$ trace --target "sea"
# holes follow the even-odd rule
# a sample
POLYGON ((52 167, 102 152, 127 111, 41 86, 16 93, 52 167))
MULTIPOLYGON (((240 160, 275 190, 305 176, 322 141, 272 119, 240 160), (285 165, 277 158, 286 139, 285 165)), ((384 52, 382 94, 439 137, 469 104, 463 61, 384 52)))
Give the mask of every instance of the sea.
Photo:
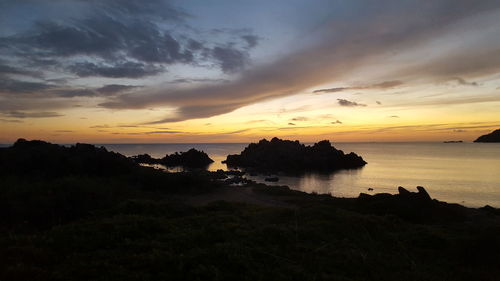
MULTIPOLYGON (((286 185, 293 189, 311 193, 330 194, 337 197, 356 197, 361 193, 373 194, 378 193, 397 193, 398 186, 402 186, 411 191, 416 191, 416 186, 423 186, 433 198, 451 203, 457 203, 471 207, 479 207, 487 205, 500 208, 500 143, 443 143, 429 142, 407 143, 332 143, 336 148, 342 150, 346 153, 353 152, 361 156, 368 164, 359 169, 338 171, 326 174, 314 173, 295 175, 277 174, 279 182, 267 182, 263 180, 271 175, 246 176, 247 178, 270 185, 286 185)), ((223 162, 228 154, 239 154, 248 144, 244 143, 192 143, 190 144, 98 144, 110 150, 129 156, 146 153, 156 158, 160 158, 170 153, 185 151, 194 148, 205 152, 215 161, 207 169, 214 171, 220 169, 229 170, 223 162)))

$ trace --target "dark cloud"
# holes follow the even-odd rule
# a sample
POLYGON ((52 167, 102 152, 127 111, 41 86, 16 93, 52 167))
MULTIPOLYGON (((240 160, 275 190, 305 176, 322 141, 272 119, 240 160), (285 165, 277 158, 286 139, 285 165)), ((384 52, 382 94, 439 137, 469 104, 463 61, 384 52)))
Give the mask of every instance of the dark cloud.
POLYGON ((152 131, 142 133, 144 134, 172 134, 183 133, 180 131, 176 131, 166 130, 162 130, 160 131, 152 131))
POLYGON ((391 118, 401 118, 397 115, 391 115, 393 116, 388 116, 391 118))
POLYGON ((383 104, 379 101, 377 101, 375 102, 379 105, 383 104))
POLYGON ((353 89, 349 87, 335 87, 337 88, 332 88, 324 89, 314 90, 313 93, 329 93, 340 92, 346 90, 353 89))
POLYGON ((157 0, 140 1, 134 0, 104 0, 106 1, 98 0, 78 0, 84 2, 91 2, 96 8, 97 11, 102 9, 116 13, 136 16, 140 15, 155 16, 165 20, 181 22, 190 16, 189 14, 176 7, 173 7, 169 2, 171 1, 157 0))
POLYGON ((201 78, 179 78, 171 81, 168 83, 176 84, 180 84, 187 83, 185 84, 196 83, 203 83, 207 82, 210 83, 214 83, 218 82, 220 83, 229 82, 229 80, 223 79, 219 79, 201 78))
POLYGON ((11 123, 23 123, 23 121, 14 119, 6 119, 0 118, 0 122, 11 123))
POLYGON ((466 132, 468 130, 460 129, 454 129, 453 132, 462 133, 462 132, 466 132))
MULTIPOLYGON (((96 96, 96 92, 94 90, 88 89, 57 89, 46 92, 59 97, 69 98, 78 97, 89 97, 96 96)), ((80 107, 77 105, 75 105, 75 107, 80 107)))
POLYGON ((255 35, 248 34, 246 35, 242 35, 241 37, 247 44, 249 48, 252 48, 257 46, 259 42, 259 37, 255 35))
POLYGON ((337 99, 339 105, 349 107, 355 107, 359 106, 364 107, 366 106, 366 104, 362 104, 355 102, 344 99, 337 99))
POLYGON ((464 79, 460 77, 456 77, 451 79, 457 81, 457 83, 461 85, 472 86, 478 86, 478 83, 476 82, 469 82, 464 79))
POLYGON ((242 70, 247 64, 249 59, 247 53, 243 51, 237 49, 231 46, 224 47, 217 47, 213 48, 211 52, 211 56, 215 59, 216 63, 219 65, 223 72, 227 73, 231 73, 242 70))
POLYGON ((142 86, 125 85, 115 84, 110 84, 106 85, 95 90, 99 93, 103 95, 107 95, 107 96, 129 91, 137 88, 142 86))
POLYGON ((386 81, 379 83, 368 85, 363 86, 343 87, 332 88, 315 90, 313 93, 328 93, 339 92, 347 90, 370 90, 377 89, 381 90, 388 89, 400 86, 404 84, 402 81, 395 80, 393 81, 386 81))
POLYGON ((53 85, 46 83, 41 82, 37 82, 18 80, 0 76, 0 95, 3 93, 20 94, 33 93, 38 92, 49 89, 53 87, 53 85))
POLYGON ((296 126, 295 125, 297 124, 289 122, 288 125, 296 126))
POLYGON ((203 49, 204 47, 202 43, 198 41, 193 39, 189 39, 187 44, 187 48, 190 50, 194 50, 195 51, 203 49))
POLYGON ((83 63, 78 63, 71 66, 67 69, 81 77, 95 76, 99 76, 113 78, 139 78, 147 76, 155 75, 164 72, 162 68, 151 65, 143 64, 144 63, 128 62, 118 63, 110 65, 108 64, 97 64, 89 62, 83 63))
POLYGON ((130 52, 131 57, 143 62, 152 63, 164 63, 168 64, 177 63, 188 63, 192 62, 194 56, 192 52, 188 50, 181 50, 181 44, 169 34, 165 34, 148 42, 142 42, 137 46, 132 48, 130 52))
POLYGON ((8 75, 6 74, 12 75, 10 74, 19 75, 24 75, 36 77, 39 77, 40 75, 32 71, 23 69, 16 67, 11 66, 0 60, 0 80, 3 75, 8 75))
POLYGON ((330 123, 333 124, 340 124, 344 123, 339 120, 337 120, 333 122, 330 123))
MULTIPOLYGON (((195 119, 204 118, 225 113, 230 112, 237 109, 237 108, 241 107, 241 104, 222 104, 218 106, 202 106, 204 105, 196 106, 187 106, 179 108, 176 116, 166 118, 161 120, 151 122, 147 122, 144 124, 159 124, 169 122, 177 122, 182 121, 188 119, 195 119)), ((111 104, 104 104, 101 106, 114 106, 111 104)))
POLYGON ((8 112, 3 112, 2 115, 7 116, 5 117, 24 119, 22 118, 44 118, 57 117, 64 116, 56 112, 30 112, 14 111, 10 111, 8 112))
MULTIPOLYGON (((49 67, 61 71, 67 70, 81 77, 98 76, 113 78, 138 78, 154 75, 166 71, 167 65, 178 64, 201 65, 201 62, 211 62, 219 66, 224 72, 229 73, 239 70, 247 63, 249 48, 255 47, 259 38, 248 32, 240 38, 247 46, 238 47, 215 37, 212 42, 204 42, 191 38, 200 32, 185 22, 190 16, 167 1, 156 0, 141 2, 130 0, 85 1, 81 0, 67 1, 69 7, 80 1, 81 17, 54 19, 44 19, 34 22, 30 29, 23 32, 0 38, 0 48, 3 54, 10 54, 23 64, 43 68, 49 67)), ((24 74, 26 70, 0 65, 0 73, 24 74)), ((56 3, 53 8, 62 7, 56 3)))

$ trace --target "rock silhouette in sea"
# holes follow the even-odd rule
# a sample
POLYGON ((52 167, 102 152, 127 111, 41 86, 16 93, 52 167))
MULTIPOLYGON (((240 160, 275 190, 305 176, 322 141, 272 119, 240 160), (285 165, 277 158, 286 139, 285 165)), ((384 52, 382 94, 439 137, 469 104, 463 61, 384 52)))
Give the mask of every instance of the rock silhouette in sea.
POLYGON ((150 164, 161 164, 162 160, 163 159, 157 159, 152 157, 148 154, 142 154, 138 155, 130 157, 133 161, 137 163, 150 164))
POLYGON ((181 166, 189 168, 201 168, 205 167, 214 162, 205 152, 197 150, 193 148, 185 152, 176 152, 172 154, 166 156, 160 159, 154 158, 147 154, 142 154, 130 157, 131 159, 138 163, 153 164, 161 164, 172 167, 175 166, 181 166))
POLYGON ((495 142, 500 142, 500 129, 498 129, 486 135, 483 135, 477 138, 474 142, 484 142, 488 143, 495 142))
POLYGON ((185 152, 180 153, 176 152, 170 155, 166 155, 162 160, 162 164, 169 166, 182 166, 192 168, 200 168, 205 167, 214 162, 205 152, 197 150, 193 148, 185 152))
POLYGON ((278 138, 274 138, 270 141, 265 139, 261 140, 257 143, 250 143, 239 155, 228 155, 226 160, 222 162, 230 166, 236 167, 251 168, 255 170, 266 171, 300 172, 311 171, 330 171, 342 169, 350 169, 363 167, 367 163, 361 157, 354 153, 344 154, 344 152, 333 147, 328 140, 323 140, 311 146, 307 146, 296 141, 284 140, 278 138))

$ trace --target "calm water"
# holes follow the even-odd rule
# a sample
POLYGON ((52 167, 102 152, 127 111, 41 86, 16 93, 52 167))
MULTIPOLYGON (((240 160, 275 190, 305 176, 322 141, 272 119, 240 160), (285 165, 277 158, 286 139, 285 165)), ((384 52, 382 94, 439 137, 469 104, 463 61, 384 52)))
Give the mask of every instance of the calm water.
MULTIPOLYGON (((433 198, 449 202, 453 202, 476 207, 488 204, 500 208, 500 143, 493 144, 479 143, 454 143, 450 144, 438 143, 334 143, 335 147, 343 150, 347 153, 352 151, 362 156, 368 163, 365 167, 355 170, 345 170, 327 174, 308 174, 298 177, 279 175, 280 179, 279 183, 266 183, 271 184, 287 185, 294 189, 310 192, 327 193, 340 197, 357 197, 360 192, 370 193, 366 190, 370 187, 374 189, 373 194, 382 192, 393 193, 397 192, 397 186, 403 186, 413 191, 417 185, 424 186, 433 198)), ((105 144, 106 148, 129 156, 145 153, 158 158, 177 151, 185 151, 193 147, 206 152, 216 162, 209 166, 209 170, 228 169, 221 161, 229 154, 239 153, 248 144, 105 144)), ((263 176, 249 178, 263 183, 263 176)))

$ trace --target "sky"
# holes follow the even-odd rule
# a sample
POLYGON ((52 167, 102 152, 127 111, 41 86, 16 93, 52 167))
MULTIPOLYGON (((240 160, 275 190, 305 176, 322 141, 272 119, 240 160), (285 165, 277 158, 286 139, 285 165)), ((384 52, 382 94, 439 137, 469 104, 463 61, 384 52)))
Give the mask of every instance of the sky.
POLYGON ((500 127, 500 1, 438 0, 363 0, 277 0, 271 1, 207 0, 1 0, 0 5, 0 143, 13 143, 17 138, 40 139, 58 143, 171 143, 248 142, 276 136, 310 142, 328 139, 334 142, 377 142, 471 140, 500 127))

